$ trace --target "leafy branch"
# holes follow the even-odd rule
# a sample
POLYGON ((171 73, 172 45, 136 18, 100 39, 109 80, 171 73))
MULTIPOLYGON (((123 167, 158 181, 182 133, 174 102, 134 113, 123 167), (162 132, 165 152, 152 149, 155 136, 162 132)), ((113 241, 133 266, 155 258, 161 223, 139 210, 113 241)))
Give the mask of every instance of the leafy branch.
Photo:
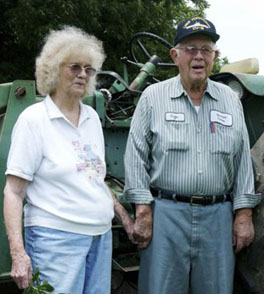
POLYGON ((40 282, 39 275, 39 270, 37 267, 35 271, 33 274, 33 275, 32 279, 28 288, 24 290, 23 294, 41 294, 52 293, 54 289, 47 281, 40 282))

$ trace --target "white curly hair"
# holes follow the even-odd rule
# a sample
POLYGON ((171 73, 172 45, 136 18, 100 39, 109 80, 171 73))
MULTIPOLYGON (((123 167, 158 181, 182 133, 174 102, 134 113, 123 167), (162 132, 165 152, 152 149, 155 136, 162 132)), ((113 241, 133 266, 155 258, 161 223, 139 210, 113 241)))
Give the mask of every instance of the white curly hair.
MULTIPOLYGON (((38 92, 42 95, 52 94, 55 90, 58 81, 60 66, 66 59, 72 56, 83 52, 88 55, 91 63, 91 66, 97 70, 100 69, 106 57, 103 48, 102 42, 94 36, 89 34, 78 28, 70 26, 65 26, 60 30, 53 30, 46 36, 44 45, 40 54, 36 59, 36 69, 35 73, 37 88, 38 92)), ((94 90, 96 81, 96 77, 94 76, 89 79, 84 95, 85 96, 94 90)))

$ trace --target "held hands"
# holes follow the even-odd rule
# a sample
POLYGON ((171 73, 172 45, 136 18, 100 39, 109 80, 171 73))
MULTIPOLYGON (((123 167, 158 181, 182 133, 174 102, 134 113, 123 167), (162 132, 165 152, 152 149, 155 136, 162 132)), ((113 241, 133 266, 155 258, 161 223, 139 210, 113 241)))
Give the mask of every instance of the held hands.
POLYGON ((151 205, 136 205, 136 219, 135 221, 131 218, 126 210, 118 201, 111 190, 109 190, 112 195, 113 200, 114 204, 114 208, 116 216, 120 219, 129 238, 132 243, 137 244, 140 249, 146 248, 150 242, 152 237, 152 210, 151 205))
POLYGON ((28 255, 24 252, 12 254, 12 264, 11 277, 13 278, 19 289, 24 289, 28 287, 30 282, 32 278, 32 267, 30 259, 28 255))
POLYGON ((133 243, 138 245, 138 248, 142 249, 147 247, 151 240, 152 236, 152 210, 150 205, 137 205, 136 212, 136 220, 134 220, 130 217, 126 211, 122 209, 122 212, 120 208, 119 211, 119 216, 130 241, 133 243))
POLYGON ((241 210, 237 210, 233 226, 233 246, 235 246, 235 253, 237 253, 241 251, 244 247, 248 246, 253 242, 255 234, 254 227, 252 221, 252 209, 239 209, 241 210))

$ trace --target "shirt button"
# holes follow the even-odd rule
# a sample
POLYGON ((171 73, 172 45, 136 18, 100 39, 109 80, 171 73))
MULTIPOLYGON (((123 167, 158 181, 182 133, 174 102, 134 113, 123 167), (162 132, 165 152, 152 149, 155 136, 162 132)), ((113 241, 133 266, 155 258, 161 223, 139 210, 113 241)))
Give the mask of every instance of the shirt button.
POLYGON ((201 131, 201 129, 199 128, 197 128, 197 133, 200 133, 201 131))
POLYGON ((198 149, 197 152, 199 155, 201 153, 201 149, 198 149))
POLYGON ((202 170, 198 170, 198 174, 200 175, 204 172, 202 170))

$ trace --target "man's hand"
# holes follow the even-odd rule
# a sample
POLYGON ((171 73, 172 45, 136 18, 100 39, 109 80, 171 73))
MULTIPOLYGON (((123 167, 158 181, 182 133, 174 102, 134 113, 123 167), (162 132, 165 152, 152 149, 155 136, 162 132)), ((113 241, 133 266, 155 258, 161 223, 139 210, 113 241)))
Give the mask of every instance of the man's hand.
POLYGON ((233 244, 235 247, 235 253, 236 253, 240 252, 243 248, 249 245, 254 239, 255 234, 254 227, 252 221, 252 209, 241 209, 236 211, 236 214, 233 226, 233 244))
POLYGON ((32 268, 30 259, 28 255, 24 252, 22 253, 16 253, 12 255, 12 264, 11 277, 13 278, 17 285, 19 289, 24 289, 29 287, 29 284, 32 278, 32 268))
POLYGON ((134 241, 138 244, 138 248, 142 249, 147 247, 149 244, 152 238, 152 209, 151 205, 136 205, 136 220, 134 225, 133 236, 134 241))

